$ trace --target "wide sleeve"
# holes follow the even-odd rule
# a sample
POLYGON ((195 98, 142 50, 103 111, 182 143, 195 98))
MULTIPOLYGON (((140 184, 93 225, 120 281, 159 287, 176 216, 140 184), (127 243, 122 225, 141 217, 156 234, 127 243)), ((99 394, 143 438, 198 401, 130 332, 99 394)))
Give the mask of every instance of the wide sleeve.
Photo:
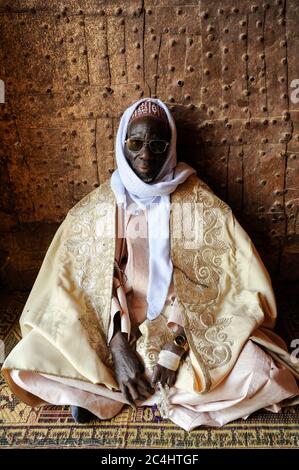
MULTIPOLYGON (((179 186, 172 196, 171 201, 176 209, 172 213, 170 220, 171 224, 171 253, 174 270, 174 283, 179 304, 184 322, 184 326, 190 349, 200 373, 200 378, 195 389, 200 393, 212 390, 225 379, 236 363, 244 346, 254 335, 257 339, 257 332, 274 327, 276 318, 276 305, 270 277, 249 236, 241 226, 227 204, 216 196, 200 179, 192 175, 185 183, 179 186), (189 231, 184 232, 184 227, 189 222, 189 231), (182 214, 186 223, 182 224, 182 214), (188 211, 183 210, 187 205, 188 211)), ((292 366, 298 369, 299 364, 292 366)))
POLYGON ((221 208, 214 208, 212 212, 207 210, 202 244, 194 254, 180 253, 180 269, 176 269, 179 302, 184 320, 184 326, 190 347, 190 354, 194 369, 200 370, 197 389, 200 392, 211 390, 224 380, 234 366, 244 346, 254 331, 261 327, 274 328, 276 316, 276 303, 269 275, 258 254, 250 238, 229 209, 225 211, 221 208), (188 257, 193 260, 187 264, 188 257), (196 282, 189 282, 191 278, 196 282))
MULTIPOLYGON (((103 267, 110 265, 110 253, 114 254, 114 240, 108 237, 100 243, 91 243, 96 236, 94 212, 84 207, 84 217, 79 213, 69 213, 57 231, 47 252, 20 319, 22 338, 4 361, 2 373, 8 377, 10 369, 25 370, 72 378, 105 385, 109 388, 117 388, 102 318, 90 299, 89 293, 97 291, 97 295, 91 298, 96 301, 105 301, 106 293, 109 289, 109 274, 104 278, 105 272, 98 276, 96 270, 103 272, 103 267), (94 253, 95 247, 99 249, 97 258, 94 253)), ((108 212, 109 222, 114 218, 113 212, 108 212)))
MULTIPOLYGON (((250 261, 248 264, 246 277, 244 281, 244 290, 243 295, 246 296, 246 292, 255 295, 257 308, 263 313, 262 319, 257 327, 252 333, 249 338, 260 346, 279 363, 282 364, 292 372, 297 379, 299 379, 299 361, 295 359, 293 355, 289 353, 285 341, 278 335, 272 331, 275 325, 277 314, 277 310, 275 297, 270 277, 265 267, 257 250, 251 240, 249 240, 251 251, 250 261)), ((244 237, 244 231, 238 222, 235 220, 235 233, 237 238, 244 237)))
POLYGON ((236 277, 239 281, 238 285, 240 289, 239 298, 240 302, 247 302, 255 303, 260 313, 260 323, 263 327, 270 328, 274 328, 277 315, 277 309, 275 297, 270 276, 257 250, 249 236, 239 223, 235 216, 232 215, 232 227, 231 233, 236 255, 237 270, 236 277))

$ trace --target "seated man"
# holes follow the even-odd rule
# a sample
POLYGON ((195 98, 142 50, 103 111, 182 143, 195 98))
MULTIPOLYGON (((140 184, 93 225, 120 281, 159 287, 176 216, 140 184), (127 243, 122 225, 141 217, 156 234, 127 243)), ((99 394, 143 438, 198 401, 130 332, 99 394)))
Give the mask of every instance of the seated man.
POLYGON ((191 167, 176 160, 176 125, 170 112, 162 101, 148 98, 139 100, 126 110, 121 119, 116 140, 117 169, 110 180, 102 184, 71 209, 54 237, 20 319, 22 339, 5 360, 2 372, 14 393, 27 404, 36 406, 48 403, 59 405, 71 404, 73 418, 78 422, 87 422, 92 418, 109 419, 118 413, 125 403, 145 406, 159 403, 162 414, 188 431, 201 425, 220 426, 264 407, 277 413, 284 404, 296 403, 299 391, 295 377, 299 378, 299 365, 292 360, 283 341, 272 332, 276 317, 276 307, 270 279, 252 243, 227 206, 199 179, 191 167))

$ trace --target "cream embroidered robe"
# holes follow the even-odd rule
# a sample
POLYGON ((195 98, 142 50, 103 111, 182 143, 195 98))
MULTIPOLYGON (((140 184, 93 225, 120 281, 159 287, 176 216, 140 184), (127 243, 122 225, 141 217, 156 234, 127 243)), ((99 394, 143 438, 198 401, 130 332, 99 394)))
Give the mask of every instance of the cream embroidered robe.
MULTIPOLYGON (((276 307, 270 279, 249 237, 241 227, 227 205, 213 194, 211 190, 196 176, 192 175, 171 194, 172 209, 170 219, 170 236, 171 256, 174 268, 173 277, 175 293, 183 316, 185 329, 190 346, 190 354, 197 373, 186 374, 187 360, 179 371, 176 386, 202 393, 214 389, 231 371, 244 345, 249 338, 263 347, 278 361, 286 365, 299 378, 299 366, 290 356, 283 341, 271 331, 275 324, 276 307), (186 207, 190 210, 187 222, 201 234, 194 245, 179 225, 176 214, 182 214, 186 207)), ((59 228, 48 250, 35 283, 27 301, 20 320, 22 339, 5 360, 2 372, 15 394, 29 405, 37 405, 43 401, 22 389, 11 380, 9 369, 25 370, 101 384, 113 390, 118 388, 107 341, 109 322, 117 231, 116 204, 109 180, 89 194, 70 210, 66 218, 59 228)), ((162 347, 159 318, 149 323, 142 342, 137 347, 147 366, 153 366, 162 347)))

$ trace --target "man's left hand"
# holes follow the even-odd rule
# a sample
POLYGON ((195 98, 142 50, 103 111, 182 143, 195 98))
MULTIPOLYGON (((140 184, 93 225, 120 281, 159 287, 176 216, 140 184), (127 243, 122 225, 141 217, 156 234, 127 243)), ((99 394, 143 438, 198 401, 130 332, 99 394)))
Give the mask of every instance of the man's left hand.
MULTIPOLYGON (((163 387, 166 383, 170 388, 174 385, 176 378, 178 370, 174 371, 167 368, 158 364, 157 364, 154 369, 153 375, 151 381, 153 386, 160 382, 163 387)), ((163 349, 174 353, 181 357, 184 355, 185 351, 181 348, 176 346, 173 342, 168 342, 170 343, 166 343, 163 349)))

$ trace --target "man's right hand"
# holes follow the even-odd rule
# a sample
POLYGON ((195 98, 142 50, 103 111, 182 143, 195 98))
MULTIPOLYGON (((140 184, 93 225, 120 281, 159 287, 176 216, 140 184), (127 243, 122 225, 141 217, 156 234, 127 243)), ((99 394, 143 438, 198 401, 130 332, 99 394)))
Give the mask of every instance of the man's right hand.
POLYGON ((131 348, 126 338, 126 334, 117 331, 114 335, 110 342, 110 347, 113 359, 117 381, 122 392, 130 403, 133 404, 137 400, 144 400, 154 393, 154 390, 144 375, 144 368, 137 355, 131 348))

